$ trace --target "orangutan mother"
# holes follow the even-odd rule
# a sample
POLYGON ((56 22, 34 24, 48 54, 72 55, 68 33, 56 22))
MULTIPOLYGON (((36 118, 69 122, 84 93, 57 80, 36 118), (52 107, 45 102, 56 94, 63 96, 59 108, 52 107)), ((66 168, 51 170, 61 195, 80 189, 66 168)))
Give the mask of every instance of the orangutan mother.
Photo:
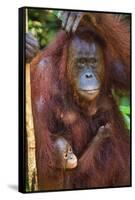
POLYGON ((120 186, 130 186, 130 139, 124 121, 112 94, 112 89, 117 90, 128 90, 130 86, 130 35, 127 26, 118 18, 114 15, 99 13, 89 13, 82 16, 80 23, 75 33, 67 34, 64 30, 57 35, 56 40, 35 58, 31 65, 31 79, 32 101, 32 106, 34 122, 36 145, 36 158, 39 190, 47 190, 66 189, 103 187, 120 186), (78 160, 78 165, 75 169, 69 170, 62 169, 59 181, 63 181, 60 188, 47 187, 53 183, 53 179, 56 183, 57 171, 54 143, 55 137, 63 136, 71 145, 78 160), (49 180, 48 176, 50 176, 51 183, 47 184, 49 180))

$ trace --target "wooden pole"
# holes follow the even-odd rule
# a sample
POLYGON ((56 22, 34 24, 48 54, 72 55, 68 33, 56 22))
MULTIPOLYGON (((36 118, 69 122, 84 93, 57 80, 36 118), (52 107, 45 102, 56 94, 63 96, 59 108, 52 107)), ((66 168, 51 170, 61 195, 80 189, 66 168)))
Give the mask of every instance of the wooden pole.
MULTIPOLYGON (((27 139, 27 156, 28 160, 27 161, 28 165, 27 169, 28 169, 27 175, 28 173, 28 186, 29 184, 28 190, 31 191, 35 190, 34 191, 38 189, 37 184, 37 176, 36 165, 35 148, 35 139, 34 130, 33 119, 31 103, 31 94, 30 77, 30 64, 26 64, 26 121, 27 139)), ((26 9, 26 32, 28 32, 28 9, 26 9)))

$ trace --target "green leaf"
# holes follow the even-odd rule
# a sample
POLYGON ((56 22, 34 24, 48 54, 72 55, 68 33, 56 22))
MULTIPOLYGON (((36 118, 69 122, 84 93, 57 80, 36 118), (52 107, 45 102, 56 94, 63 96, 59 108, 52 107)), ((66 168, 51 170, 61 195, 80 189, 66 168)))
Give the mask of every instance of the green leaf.
POLYGON ((53 13, 55 15, 58 17, 59 15, 59 11, 58 10, 54 10, 53 13))
POLYGON ((123 114, 130 115, 130 106, 125 106, 121 105, 119 106, 120 110, 123 114))
POLYGON ((128 129, 130 130, 130 117, 124 114, 123 113, 124 119, 128 129))

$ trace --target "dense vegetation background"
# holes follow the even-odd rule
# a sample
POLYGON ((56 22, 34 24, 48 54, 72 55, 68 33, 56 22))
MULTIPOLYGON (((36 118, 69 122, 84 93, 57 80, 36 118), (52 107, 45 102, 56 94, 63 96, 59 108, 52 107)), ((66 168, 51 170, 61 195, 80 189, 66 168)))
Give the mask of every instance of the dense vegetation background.
POLYGON ((46 46, 55 36, 56 32, 61 28, 61 20, 57 17, 59 13, 58 11, 49 10, 39 9, 29 9, 28 12, 28 28, 31 33, 38 39, 40 46, 40 48, 42 48, 46 46))

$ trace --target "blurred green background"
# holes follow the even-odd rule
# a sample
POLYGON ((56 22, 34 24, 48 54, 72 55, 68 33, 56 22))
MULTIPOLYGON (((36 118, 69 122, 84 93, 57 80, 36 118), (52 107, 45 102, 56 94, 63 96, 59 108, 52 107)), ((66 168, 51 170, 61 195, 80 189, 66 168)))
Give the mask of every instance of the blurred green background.
POLYGON ((28 9, 28 30, 38 39, 40 47, 41 48, 45 47, 54 37, 56 33, 61 27, 61 20, 57 17, 58 15, 58 11, 49 10, 39 9, 28 9))
MULTIPOLYGON (((48 43, 52 41, 52 40, 55 36, 57 32, 61 27, 61 21, 59 17, 58 19, 59 11, 57 10, 50 10, 29 8, 28 11, 28 30, 38 39, 39 43, 41 49, 48 45, 48 43)), ((130 96, 127 94, 118 93, 116 94, 115 92, 115 97, 120 110, 122 113, 124 117, 127 128, 130 129, 130 96)), ((122 16, 125 21, 130 25, 130 15, 126 14, 123 14, 122 16)))

